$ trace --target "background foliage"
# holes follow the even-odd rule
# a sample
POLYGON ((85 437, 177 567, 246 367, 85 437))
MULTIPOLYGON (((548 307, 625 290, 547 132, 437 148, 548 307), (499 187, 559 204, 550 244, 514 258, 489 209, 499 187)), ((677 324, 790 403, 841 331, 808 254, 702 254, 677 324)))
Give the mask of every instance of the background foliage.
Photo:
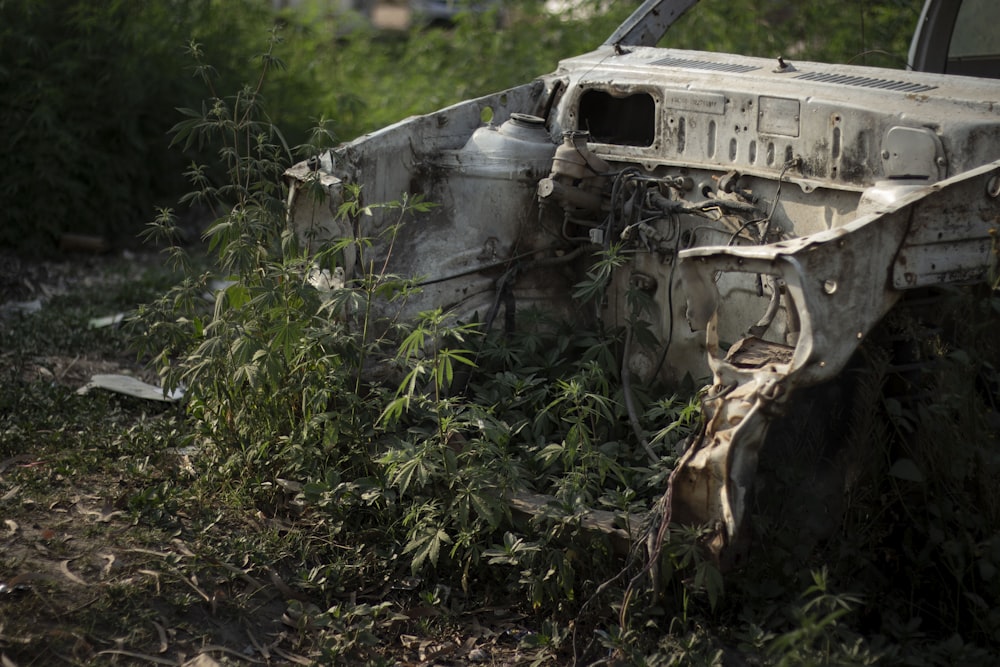
MULTIPOLYGON (((405 32, 377 32, 357 16, 332 10, 334 2, 307 0, 276 15, 265 0, 70 0, 1 0, 0 11, 0 117, 2 123, 0 209, 4 212, 0 243, 28 253, 50 253, 64 232, 100 234, 126 245, 158 205, 171 205, 186 188, 180 175, 191 160, 206 161, 196 145, 183 152, 168 150, 170 128, 180 120, 177 107, 197 108, 204 94, 185 49, 191 40, 199 42, 218 77, 218 90, 234 90, 253 75, 253 58, 268 30, 277 22, 285 26, 279 56, 287 67, 271 75, 268 110, 292 147, 309 139, 309 131, 322 120, 338 140, 346 140, 411 114, 426 112, 459 100, 512 86, 554 69, 560 58, 589 50, 601 42, 634 5, 584 0, 549 13, 539 1, 511 0, 500 13, 467 14, 449 31, 417 27, 405 32)), ((868 0, 847 3, 822 0, 802 4, 776 0, 708 0, 673 29, 665 42, 675 46, 760 55, 847 61, 876 48, 892 54, 860 56, 871 64, 898 66, 905 60, 907 40, 917 19, 918 1, 868 0)))

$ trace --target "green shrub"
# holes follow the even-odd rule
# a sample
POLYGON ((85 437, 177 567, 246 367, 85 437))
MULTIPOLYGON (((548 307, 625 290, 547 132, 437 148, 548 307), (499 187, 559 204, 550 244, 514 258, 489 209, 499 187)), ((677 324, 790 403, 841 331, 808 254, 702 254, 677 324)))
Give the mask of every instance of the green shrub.
POLYGON ((196 154, 168 150, 170 129, 178 120, 176 106, 191 106, 202 94, 199 82, 191 77, 183 47, 193 38, 211 42, 216 49, 212 59, 228 84, 245 79, 249 64, 245 39, 264 34, 270 20, 261 3, 245 0, 223 3, 206 0, 152 0, 148 2, 89 0, 7 0, 0 4, 0 49, 6 56, 0 67, 0 111, 5 129, 0 159, 0 169, 4 174, 0 200, 7 222, 0 231, 0 243, 27 253, 48 254, 64 232, 100 235, 116 243, 127 243, 150 217, 154 203, 168 204, 186 189, 182 169, 196 154))

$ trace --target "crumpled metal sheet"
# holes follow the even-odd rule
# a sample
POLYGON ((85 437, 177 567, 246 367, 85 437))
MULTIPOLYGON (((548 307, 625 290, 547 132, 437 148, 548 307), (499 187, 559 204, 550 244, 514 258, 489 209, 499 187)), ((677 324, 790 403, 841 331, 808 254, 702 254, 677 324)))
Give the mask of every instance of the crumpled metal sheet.
POLYGON ((708 545, 723 566, 735 564, 748 545, 748 499, 756 473, 758 456, 774 418, 794 407, 794 392, 837 376, 869 332, 902 295, 899 268, 914 247, 932 247, 925 278, 902 283, 946 282, 948 274, 980 281, 996 268, 992 240, 1000 224, 1000 165, 998 161, 915 191, 887 207, 839 228, 765 246, 703 247, 682 251, 680 268, 688 297, 691 328, 705 330, 713 383, 703 400, 704 428, 679 462, 673 489, 671 515, 675 522, 712 525, 716 532, 708 545), (785 284, 802 325, 795 348, 744 338, 723 354, 719 347, 717 277, 720 272, 762 273, 778 277, 785 284), (962 230, 961 245, 967 252, 955 253, 950 242, 956 228, 962 230), (936 270, 938 264, 949 266, 949 274, 936 270))

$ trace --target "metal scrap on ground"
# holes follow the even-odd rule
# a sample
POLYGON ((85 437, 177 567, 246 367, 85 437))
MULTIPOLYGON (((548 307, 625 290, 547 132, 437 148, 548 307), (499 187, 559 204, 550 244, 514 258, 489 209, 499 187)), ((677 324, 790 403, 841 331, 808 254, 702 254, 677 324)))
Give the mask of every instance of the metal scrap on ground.
POLYGON ((184 390, 180 388, 166 393, 163 388, 146 383, 134 377, 123 375, 103 374, 93 376, 87 384, 76 391, 80 395, 87 394, 93 389, 101 389, 142 399, 165 402, 177 402, 184 396, 184 390))

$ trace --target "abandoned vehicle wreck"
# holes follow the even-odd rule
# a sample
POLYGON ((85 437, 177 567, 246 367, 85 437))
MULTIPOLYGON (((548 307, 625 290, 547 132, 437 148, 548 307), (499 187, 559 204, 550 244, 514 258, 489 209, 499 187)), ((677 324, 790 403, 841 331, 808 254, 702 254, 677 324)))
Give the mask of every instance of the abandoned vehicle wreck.
MULTIPOLYGON (((630 325, 629 290, 640 290, 650 305, 642 316, 659 346, 625 345, 622 367, 633 383, 677 384, 687 377, 705 380, 702 430, 688 445, 672 478, 669 514, 673 521, 715 526, 710 547, 725 564, 746 548, 749 494, 770 426, 803 389, 837 377, 868 334, 907 292, 937 285, 989 280, 995 267, 995 232, 1000 215, 1000 80, 656 48, 659 38, 695 0, 646 1, 599 49, 561 62, 556 71, 521 86, 399 122, 290 168, 290 225, 314 249, 329 239, 351 236, 373 238, 393 220, 380 208, 354 220, 337 215, 350 187, 360 186, 365 203, 393 201, 408 192, 438 205, 400 228, 392 252, 377 240, 367 261, 388 261, 392 273, 421 277, 425 287, 407 303, 413 313, 440 307, 465 320, 533 306, 569 317, 597 317, 612 327, 630 325), (582 312, 571 294, 599 251, 614 248, 628 259, 614 272, 597 311, 582 312)), ((357 257, 342 257, 347 282, 359 271, 357 257)))

